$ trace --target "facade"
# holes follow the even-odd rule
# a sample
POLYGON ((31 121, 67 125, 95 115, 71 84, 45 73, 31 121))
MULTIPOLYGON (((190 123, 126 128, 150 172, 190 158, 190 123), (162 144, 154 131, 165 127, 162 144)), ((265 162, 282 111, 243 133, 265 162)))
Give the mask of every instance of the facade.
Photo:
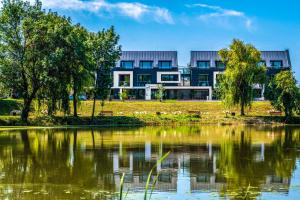
MULTIPOLYGON (((119 94, 124 90, 128 91, 128 95, 129 99, 139 99, 150 100, 155 98, 155 94, 159 85, 163 85, 165 90, 165 99, 190 100, 210 100, 214 99, 213 91, 217 88, 218 82, 218 78, 225 70, 226 66, 222 63, 217 51, 191 51, 190 64, 184 67, 178 66, 178 59, 176 51, 123 51, 121 57, 112 72, 113 78, 112 99, 119 99, 119 94)), ((291 68, 291 63, 288 50, 284 51, 262 51, 262 59, 260 64, 268 67, 267 73, 270 77, 283 70, 291 68)), ((264 99, 264 86, 260 85, 255 85, 255 97, 260 100, 264 99)))

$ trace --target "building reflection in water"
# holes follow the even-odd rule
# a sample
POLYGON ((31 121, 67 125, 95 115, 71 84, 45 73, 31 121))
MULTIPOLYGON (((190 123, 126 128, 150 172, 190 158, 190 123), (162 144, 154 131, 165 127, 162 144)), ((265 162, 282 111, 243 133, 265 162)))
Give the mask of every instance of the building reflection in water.
MULTIPOLYGON (((156 196, 163 192, 169 192, 173 194, 202 193, 218 193, 219 197, 233 196, 237 197, 245 194, 245 190, 250 184, 252 193, 256 196, 263 192, 273 192, 288 193, 290 188, 290 179, 296 168, 296 160, 299 159, 300 129, 296 127, 284 128, 265 127, 261 128, 253 127, 193 127, 167 128, 150 128, 124 129, 97 129, 93 130, 83 129, 70 129, 58 130, 54 129, 13 131, 3 131, 0 135, 0 182, 3 187, 0 190, 0 196, 23 198, 24 193, 19 192, 26 190, 41 194, 43 190, 58 198, 68 197, 72 194, 75 199, 79 194, 87 198, 93 197, 101 199, 116 197, 116 193, 119 189, 121 176, 125 172, 124 191, 129 189, 130 193, 143 193, 150 169, 157 164, 151 180, 159 173, 159 179, 154 191, 156 196), (162 164, 157 162, 167 151, 172 151, 169 156, 162 164)), ((33 196, 28 193, 28 199, 33 196)))

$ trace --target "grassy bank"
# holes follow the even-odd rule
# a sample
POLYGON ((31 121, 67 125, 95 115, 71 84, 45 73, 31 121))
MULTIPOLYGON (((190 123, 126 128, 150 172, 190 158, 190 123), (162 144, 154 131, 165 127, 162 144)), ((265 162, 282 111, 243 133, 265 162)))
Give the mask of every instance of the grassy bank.
MULTIPOLYGON (((135 125, 139 126, 150 125, 187 124, 251 124, 274 123, 282 123, 286 122, 283 116, 274 117, 270 116, 268 112, 272 107, 269 102, 254 102, 252 108, 247 110, 247 116, 240 118, 238 109, 232 109, 231 112, 236 112, 236 116, 226 115, 223 104, 220 102, 182 102, 178 101, 154 102, 135 101, 121 102, 115 101, 106 103, 104 110, 113 111, 114 116, 110 117, 110 116, 103 117, 97 116, 93 122, 91 119, 92 101, 84 101, 80 103, 79 110, 79 117, 65 116, 61 113, 57 113, 57 115, 53 117, 45 116, 37 112, 31 112, 29 121, 30 125, 35 126, 71 125, 101 125, 116 126, 135 125), (188 111, 200 111, 201 115, 188 114, 188 111)), ((16 109, 20 109, 20 101, 10 100, 0 100, 0 126, 12 126, 25 125, 20 121, 20 117, 16 117, 8 116, 10 111, 16 109), (3 109, 3 105, 8 105, 10 106, 3 109)), ((299 117, 292 118, 286 123, 300 123, 299 117)), ((99 114, 100 110, 100 102, 97 102, 96 113, 99 114)))

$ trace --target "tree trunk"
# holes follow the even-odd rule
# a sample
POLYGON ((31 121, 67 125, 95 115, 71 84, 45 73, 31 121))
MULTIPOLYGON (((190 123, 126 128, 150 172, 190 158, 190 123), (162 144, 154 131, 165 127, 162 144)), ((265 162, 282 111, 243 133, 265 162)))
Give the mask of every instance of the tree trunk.
POLYGON ((241 116, 245 116, 245 110, 244 112, 245 104, 243 100, 241 102, 241 116))
POLYGON ((95 110, 96 102, 96 93, 94 93, 93 103, 92 114, 92 121, 94 121, 95 110))
POLYGON ((28 118, 30 110, 31 102, 32 102, 32 98, 24 98, 24 104, 21 115, 21 118, 23 122, 28 123, 28 118))
POLYGON ((94 134, 94 130, 93 128, 91 133, 92 135, 93 149, 94 151, 95 149, 95 139, 94 134))
POLYGON ((73 105, 74 113, 74 117, 77 117, 78 116, 77 109, 77 89, 74 88, 73 99, 73 105))

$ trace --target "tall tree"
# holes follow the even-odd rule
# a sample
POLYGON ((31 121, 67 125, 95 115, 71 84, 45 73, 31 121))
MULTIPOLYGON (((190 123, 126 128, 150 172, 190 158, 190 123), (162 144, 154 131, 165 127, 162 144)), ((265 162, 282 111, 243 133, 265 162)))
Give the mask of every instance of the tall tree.
POLYGON ((271 104, 277 109, 285 112, 285 114, 286 118, 290 117, 294 114, 293 113, 297 108, 300 101, 299 96, 299 90, 297 87, 297 82, 292 71, 288 70, 279 73, 273 78, 271 80, 268 86, 269 88, 270 93, 268 97, 271 101, 271 104))
POLYGON ((71 78, 71 82, 73 93, 73 108, 74 116, 77 117, 78 115, 77 107, 78 105, 78 97, 80 93, 84 91, 85 87, 87 87, 92 84, 92 80, 94 75, 93 67, 91 63, 90 57, 88 55, 88 38, 89 36, 87 31, 81 25, 75 25, 68 39, 69 45, 69 63, 68 61, 69 67, 69 71, 71 78))
POLYGON ((220 86, 222 93, 221 97, 226 105, 240 105, 240 112, 242 116, 245 115, 245 107, 250 106, 253 99, 253 88, 255 84, 263 84, 266 74, 266 67, 257 65, 261 59, 261 54, 254 46, 250 44, 246 44, 239 40, 234 39, 232 43, 228 49, 223 49, 219 51, 219 54, 226 67, 225 73, 220 84, 220 86))
POLYGON ((21 0, 4 0, 0 15, 0 57, 2 82, 9 88, 11 88, 20 95, 24 99, 24 103, 21 117, 24 122, 27 122, 31 104, 40 88, 44 85, 46 76, 46 67, 45 62, 46 58, 49 53, 48 45, 49 39, 47 14, 42 11, 41 2, 37 0, 32 6, 30 4, 21 0))
POLYGON ((48 24, 49 28, 48 32, 49 36, 48 48, 50 51, 48 56, 46 57, 45 64, 47 68, 46 77, 45 83, 42 89, 38 92, 37 96, 40 102, 42 100, 46 100, 48 107, 48 115, 54 114, 58 106, 57 107, 58 102, 63 102, 62 106, 65 113, 68 113, 69 109, 69 101, 70 83, 69 62, 68 56, 69 44, 67 39, 70 34, 72 30, 71 20, 60 16, 55 13, 48 12, 48 24))
POLYGON ((91 42, 90 42, 92 53, 94 68, 97 75, 95 76, 94 99, 92 113, 92 119, 94 118, 95 112, 96 99, 98 96, 101 100, 101 105, 103 110, 104 103, 110 93, 111 85, 111 70, 115 65, 121 54, 121 47, 122 46, 118 45, 119 39, 119 35, 115 31, 113 26, 107 30, 103 30, 98 32, 91 35, 91 42))

